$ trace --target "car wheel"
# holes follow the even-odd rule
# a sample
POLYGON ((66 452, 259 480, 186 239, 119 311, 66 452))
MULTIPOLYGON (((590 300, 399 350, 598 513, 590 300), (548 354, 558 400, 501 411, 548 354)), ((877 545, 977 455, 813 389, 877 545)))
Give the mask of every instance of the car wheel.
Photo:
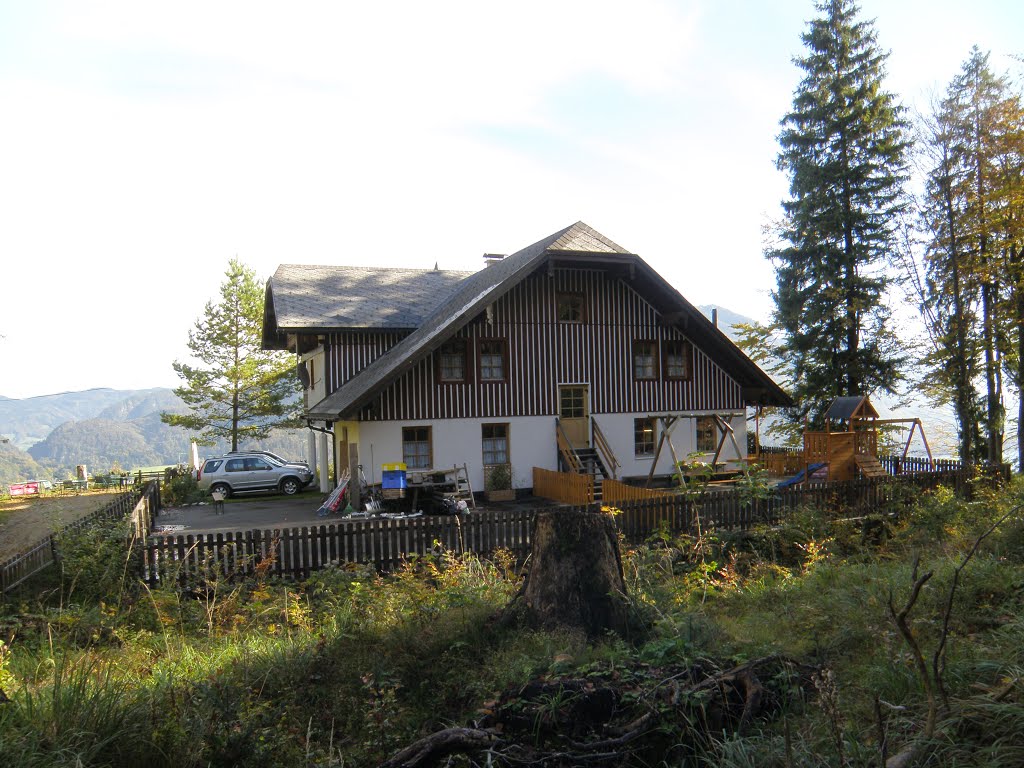
POLYGON ((299 482, 296 478, 289 477, 282 480, 280 484, 280 491, 287 495, 294 495, 300 490, 301 486, 299 482))
POLYGON ((211 494, 216 493, 220 493, 226 498, 230 498, 232 494, 230 486, 224 483, 216 483, 211 486, 210 490, 211 494))

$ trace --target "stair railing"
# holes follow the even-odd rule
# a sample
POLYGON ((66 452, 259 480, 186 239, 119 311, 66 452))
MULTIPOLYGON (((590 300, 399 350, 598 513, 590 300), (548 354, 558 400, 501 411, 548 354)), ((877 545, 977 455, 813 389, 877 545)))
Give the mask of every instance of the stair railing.
POLYGON ((621 464, 617 459, 595 418, 591 416, 591 428, 593 444, 606 468, 610 469, 613 479, 617 479, 617 472, 621 464))
POLYGON ((556 429, 556 438, 558 450, 561 457, 570 471, 578 473, 582 472, 583 467, 570 440, 565 433, 558 417, 557 416, 555 421, 556 429))

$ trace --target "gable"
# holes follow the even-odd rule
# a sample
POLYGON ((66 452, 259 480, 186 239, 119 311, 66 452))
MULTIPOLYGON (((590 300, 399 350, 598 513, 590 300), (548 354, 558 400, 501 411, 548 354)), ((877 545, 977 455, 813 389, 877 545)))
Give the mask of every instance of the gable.
POLYGON ((662 317, 665 324, 688 336, 700 339, 699 347, 710 361, 738 386, 741 403, 791 405, 789 397, 700 312, 642 260, 584 224, 578 222, 462 280, 414 331, 309 411, 308 418, 329 421, 351 417, 373 401, 387 388, 411 371, 430 368, 425 362, 444 341, 454 336, 489 307, 496 307, 500 300, 532 275, 552 275, 559 269, 592 269, 629 281, 636 296, 644 298, 662 317))

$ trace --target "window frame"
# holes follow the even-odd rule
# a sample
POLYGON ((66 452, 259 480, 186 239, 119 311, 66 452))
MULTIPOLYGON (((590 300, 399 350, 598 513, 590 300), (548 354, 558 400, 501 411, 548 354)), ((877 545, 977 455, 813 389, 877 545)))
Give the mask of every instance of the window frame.
POLYGON ((485 337, 478 340, 476 357, 478 381, 481 383, 500 383, 509 381, 509 363, 508 344, 506 339, 499 337, 485 337), (501 378, 493 377, 485 377, 483 360, 484 358, 484 347, 491 344, 495 345, 501 358, 502 374, 501 378))
POLYGON ((632 376, 634 381, 656 381, 659 377, 658 345, 656 340, 650 339, 634 339, 631 348, 631 368, 632 376), (637 363, 638 348, 642 345, 649 345, 651 375, 647 376, 638 376, 637 363))
MULTIPOLYGON (((401 427, 402 458, 408 469, 413 469, 417 470, 430 469, 433 467, 432 430, 432 425, 411 425, 401 427), (415 463, 409 461, 410 455, 407 451, 407 445, 418 445, 426 443, 426 464, 421 466, 415 463), (415 437, 412 439, 407 439, 407 432, 425 430, 425 440, 415 437)), ((419 452, 418 452, 412 455, 419 457, 419 452)))
POLYGON ((587 303, 585 294, 577 292, 563 291, 557 291, 555 299, 555 312, 556 320, 560 323, 567 323, 582 324, 588 321, 587 303), (563 318, 562 314, 563 302, 569 302, 570 310, 576 301, 578 301, 578 317, 574 318, 563 318))
POLYGON ((670 339, 664 341, 662 345, 662 369, 665 380, 676 381, 688 381, 692 379, 693 363, 693 347, 691 342, 683 339, 670 339), (670 371, 669 358, 672 353, 671 350, 677 345, 684 369, 683 375, 673 375, 670 371))
POLYGON ((633 429, 634 457, 638 459, 653 459, 657 440, 657 420, 650 417, 635 417, 633 429), (641 434, 641 426, 650 425, 651 436, 649 450, 640 450, 642 446, 646 447, 646 442, 642 443, 638 440, 638 435, 641 434))
POLYGON ((462 384, 471 382, 471 367, 469 343, 469 338, 454 338, 448 340, 437 349, 435 360, 436 364, 436 379, 439 384, 462 384), (444 376, 444 368, 443 359, 444 355, 454 353, 445 349, 451 350, 461 346, 462 363, 462 378, 448 378, 444 376))
POLYGON ((699 453, 715 453, 718 445, 718 427, 713 415, 700 415, 695 418, 695 451, 699 453), (710 424, 710 434, 711 438, 710 448, 703 448, 701 443, 702 437, 702 422, 710 424))
POLYGON ((586 385, 561 385, 559 388, 558 401, 558 414, 560 419, 579 419, 588 417, 588 393, 586 385), (578 400, 579 406, 579 415, 567 415, 565 412, 565 406, 567 402, 566 394, 571 392, 574 393, 572 401, 578 400), (578 399, 574 394, 578 392, 579 394, 578 399))
MULTIPOLYGON (((510 426, 508 422, 502 422, 498 423, 481 423, 481 439, 482 461, 484 467, 503 465, 511 465, 510 430, 510 426), (488 461, 488 455, 489 452, 486 443, 487 440, 503 440, 505 461, 488 461), (500 428, 504 434, 500 436, 487 435, 485 430, 500 428)), ((491 452, 491 458, 495 458, 493 449, 491 452)))

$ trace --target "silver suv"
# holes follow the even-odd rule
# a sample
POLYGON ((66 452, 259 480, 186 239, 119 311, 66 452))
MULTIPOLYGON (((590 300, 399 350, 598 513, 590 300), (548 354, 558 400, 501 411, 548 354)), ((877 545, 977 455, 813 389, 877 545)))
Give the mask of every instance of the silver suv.
POLYGON ((245 454, 237 452, 225 456, 207 459, 200 468, 198 480, 199 487, 213 492, 221 492, 226 498, 238 492, 277 490, 287 495, 294 495, 312 482, 314 476, 307 466, 282 463, 262 453, 245 454))

